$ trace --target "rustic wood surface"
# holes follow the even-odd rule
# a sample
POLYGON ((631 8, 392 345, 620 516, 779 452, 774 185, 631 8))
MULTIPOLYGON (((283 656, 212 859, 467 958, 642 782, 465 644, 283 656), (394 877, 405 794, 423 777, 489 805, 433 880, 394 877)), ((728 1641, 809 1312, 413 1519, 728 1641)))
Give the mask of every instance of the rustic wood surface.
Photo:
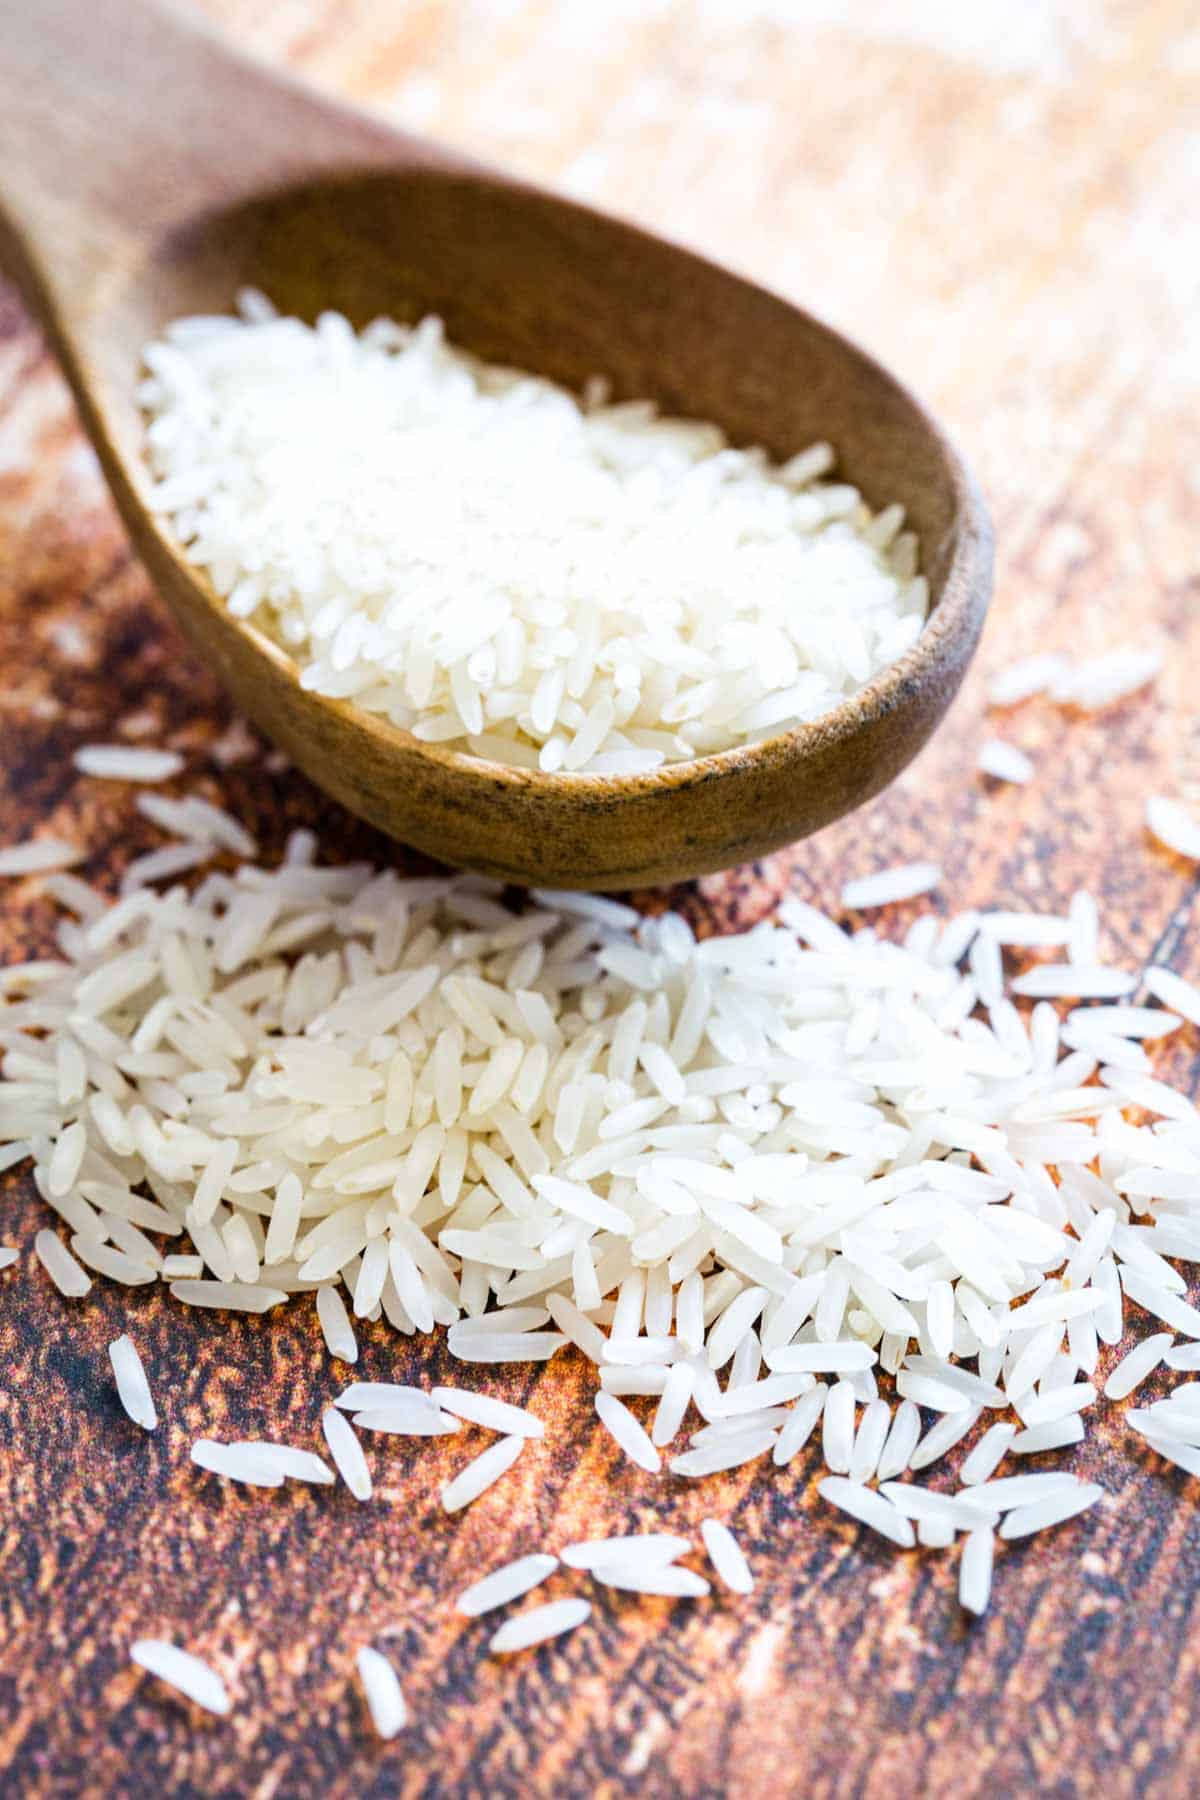
MULTIPOLYGON (((337 1385, 308 1301, 269 1321, 194 1317, 158 1294, 96 1286, 85 1304, 62 1303, 31 1258, 42 1214, 23 1171, 2 1176, 3 1238, 23 1253, 0 1281, 0 1776, 17 1795, 866 1795, 1190 1795, 1200 1752, 1197 1490, 1133 1444, 1113 1409, 1075 1459, 1110 1492, 1096 1513, 999 1557, 992 1613, 968 1626, 956 1611, 954 1561, 941 1553, 896 1554, 822 1508, 811 1453, 778 1476, 757 1467, 693 1487, 633 1472, 593 1428, 586 1374, 572 1358, 479 1382, 544 1413, 548 1435, 464 1517, 442 1517, 437 1486, 478 1437, 371 1448, 378 1498, 367 1507, 336 1491, 230 1492, 187 1464, 193 1435, 275 1434, 308 1443, 337 1385), (710 1512, 735 1526, 760 1578, 751 1598, 676 1603, 601 1596, 590 1624, 555 1646, 503 1664, 484 1655, 488 1626, 456 1619, 451 1596, 488 1565, 577 1535, 660 1525, 692 1529, 710 1512), (128 1665, 137 1634, 172 1636, 212 1659, 236 1694, 229 1722, 199 1716, 128 1665), (352 1677, 353 1651, 370 1639, 401 1664, 414 1723, 390 1749, 373 1741, 352 1677), (124 1421, 112 1391, 104 1345, 128 1323, 142 1348, 165 1422, 152 1438, 124 1421)), ((939 904, 1060 904, 1084 881, 1105 900, 1104 952, 1127 962, 1154 956, 1200 978, 1195 870, 1154 847, 1140 825, 1144 794, 1161 789, 1200 802, 1195 690, 1200 651, 1195 554, 1200 38, 1187 0, 1048 0, 1038 5, 809 0, 506 0, 209 0, 211 15, 249 45, 418 128, 628 213, 732 262, 856 334, 933 403, 975 462, 997 521, 999 591, 978 665, 949 721, 915 767, 867 810, 766 866, 704 881, 677 896, 697 921, 720 925, 758 917, 787 885, 832 906, 842 878, 905 855, 934 854, 947 870, 939 904), (1033 648, 1099 649, 1136 640, 1173 650, 1156 690, 1087 720, 1032 701, 1001 720, 983 709, 986 672, 1033 648), (998 725, 1038 763, 1029 789, 992 788, 971 774, 979 738, 998 725)), ((251 737, 186 650, 128 551, 53 364, 12 297, 0 293, 0 775, 5 842, 39 827, 87 837, 101 882, 155 840, 121 787, 77 778, 68 758, 78 742, 120 736, 186 750, 189 786, 227 800, 275 850, 290 823, 316 822, 337 851, 392 855, 251 737)), ((28 881, 0 893, 0 958, 49 949, 54 913, 28 881)), ((363 1377, 452 1378, 442 1349, 364 1332, 363 1377)), ((1200 1046, 1189 1029, 1158 1055, 1163 1074, 1194 1091, 1200 1046)))

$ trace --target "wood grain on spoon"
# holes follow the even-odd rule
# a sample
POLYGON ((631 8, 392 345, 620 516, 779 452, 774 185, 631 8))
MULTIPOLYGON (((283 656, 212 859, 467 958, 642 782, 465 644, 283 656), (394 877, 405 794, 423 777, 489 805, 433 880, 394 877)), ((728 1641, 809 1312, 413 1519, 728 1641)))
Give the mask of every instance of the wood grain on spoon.
POLYGON ((886 372, 834 332, 779 298, 669 243, 385 127, 232 54, 196 23, 140 1, 0 0, 0 260, 17 278, 60 355, 130 536, 187 635, 227 684, 241 708, 335 798, 396 837, 442 859, 517 881, 611 889, 677 880, 758 856, 819 829, 877 793, 909 762, 946 712, 979 636, 990 590, 990 526, 971 478, 937 424, 886 372), (297 664, 262 633, 235 618, 149 512, 135 392, 142 346, 176 315, 227 311, 237 288, 251 281, 303 318, 334 307, 360 326, 379 313, 410 321, 434 311, 464 348, 578 387, 592 373, 608 375, 616 398, 651 396, 673 412, 717 421, 732 439, 784 457, 820 437, 837 446, 841 470, 875 506, 899 499, 919 535, 934 608, 916 649, 819 722, 759 743, 632 777, 547 775, 493 764, 422 742, 349 704, 300 690, 297 664))

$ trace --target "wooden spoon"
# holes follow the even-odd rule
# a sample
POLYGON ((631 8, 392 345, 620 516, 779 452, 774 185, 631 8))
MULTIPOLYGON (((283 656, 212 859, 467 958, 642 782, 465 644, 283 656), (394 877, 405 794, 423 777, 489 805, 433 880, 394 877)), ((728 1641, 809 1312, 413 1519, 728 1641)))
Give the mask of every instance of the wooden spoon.
POLYGON ((892 377, 846 340, 787 302, 672 244, 376 123, 232 53, 195 21, 138 0, 0 0, 0 255, 57 349, 132 541, 191 642, 227 683, 238 705, 322 787, 373 824, 440 859, 520 882, 611 889, 674 881, 761 855, 821 828, 879 792, 913 757, 945 713, 976 644, 990 592, 990 528, 977 488, 938 425, 892 377), (550 775, 517 770, 427 744, 352 705, 301 690, 296 662, 254 626, 236 620, 150 512, 136 392, 142 346, 178 314, 228 311, 238 286, 257 284, 285 310, 308 318, 333 307, 360 325, 381 313, 409 321, 438 312, 453 340, 487 358, 532 369, 577 388, 593 372, 608 375, 618 398, 650 395, 674 412, 717 421, 733 439, 785 456, 821 437, 836 444, 841 468, 875 506, 899 499, 919 535, 935 608, 916 648, 822 720, 756 744, 634 776, 550 775))

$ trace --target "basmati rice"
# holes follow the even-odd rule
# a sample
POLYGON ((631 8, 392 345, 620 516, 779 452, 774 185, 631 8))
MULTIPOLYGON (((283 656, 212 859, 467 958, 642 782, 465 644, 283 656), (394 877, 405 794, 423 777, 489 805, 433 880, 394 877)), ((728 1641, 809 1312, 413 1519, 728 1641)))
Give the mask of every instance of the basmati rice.
POLYGON ((456 1388, 438 1387, 430 1395, 431 1401, 446 1412, 474 1424, 517 1438, 540 1438, 545 1434, 543 1421, 523 1409, 485 1395, 456 1388))
POLYGON ((654 1567, 674 1561, 692 1547, 689 1538, 658 1532, 581 1541, 569 1545, 560 1551, 561 1562, 573 1569, 591 1571, 601 1565, 654 1567))
POLYGON ((963 1609, 979 1616, 987 1610, 991 1591, 995 1537, 992 1526, 985 1524, 976 1527, 968 1533, 964 1542, 960 1564, 959 1583, 959 1601, 963 1609))
POLYGON ((85 745, 74 753, 74 765, 81 773, 96 777, 142 783, 153 783, 168 779, 179 773, 184 766, 184 758, 176 752, 147 748, 110 745, 85 745))
POLYGON ((92 1285, 90 1278, 53 1232, 43 1229, 37 1233, 34 1243, 35 1254, 57 1289, 65 1296, 79 1299, 89 1293, 92 1285))
POLYGON ((457 1610, 465 1616, 476 1617, 520 1597, 545 1581, 559 1565, 558 1557, 548 1554, 531 1554, 509 1563, 473 1584, 460 1594, 456 1603, 457 1610))
POLYGON ((903 1548, 912 1548, 915 1544, 915 1535, 911 1521, 896 1509, 882 1494, 834 1473, 818 1482, 818 1492, 831 1503, 850 1516, 903 1548))
POLYGON ((116 1381, 118 1396, 126 1413, 132 1421, 148 1431, 154 1431, 158 1424, 158 1417, 143 1364, 132 1339, 126 1334, 110 1343, 108 1352, 116 1381))
POLYGON ((936 864, 919 862, 892 868, 848 882, 842 887, 841 904, 845 910, 862 910, 918 897, 936 887, 942 879, 941 869, 936 864))
POLYGON ((84 860, 87 852, 63 840, 46 837, 30 840, 25 843, 0 849, 0 876, 16 877, 71 868, 84 860))
POLYGON ((1104 1395, 1110 1400, 1121 1400, 1129 1395, 1158 1367, 1172 1342, 1172 1333, 1164 1332, 1153 1334, 1134 1347, 1111 1371, 1104 1385, 1104 1395))
POLYGON ((130 1655, 133 1662, 206 1710, 224 1717, 231 1711, 231 1702, 225 1685, 219 1676, 201 1659, 163 1639, 138 1639, 131 1645, 130 1655))
MULTIPOLYGON (((442 1326, 460 1361, 535 1363, 574 1343, 596 1368, 597 1410, 621 1448, 649 1471, 682 1430, 688 1440, 669 1470, 690 1480, 771 1458, 783 1468, 821 1427, 822 1457, 852 1515, 894 1535, 907 1507, 929 1546, 1007 1510, 1003 1536, 1054 1521, 1080 1490, 994 1475, 1006 1451, 1023 1458, 1080 1442, 1104 1346, 1122 1340, 1124 1299, 1152 1311, 1165 1327, 1108 1374, 1108 1398, 1124 1397, 1159 1363, 1187 1369, 1200 1318, 1175 1265, 1200 1258, 1200 1117, 1189 1098, 1149 1073, 1151 1049, 1195 1000, 1151 972, 1146 987, 1178 1012, 1128 1002, 1135 976, 1096 964, 1097 910, 1084 894, 1062 915, 990 912, 888 943, 790 905, 792 925, 698 943, 681 921, 631 920, 627 908, 583 896, 513 914, 489 883, 317 866, 303 846, 276 871, 244 866, 186 892, 137 891, 105 911, 64 890, 83 935, 66 961, 22 966, 0 979, 6 1027, 0 1097, 0 1157, 8 1167, 32 1154, 39 1192, 67 1226, 78 1261, 51 1230, 38 1233, 37 1255, 66 1293, 87 1292, 86 1265, 129 1284, 164 1280, 185 1303, 258 1313, 312 1288, 330 1352, 357 1352, 346 1303, 406 1334, 442 1326), (1073 960, 1032 971, 1055 991, 1100 991, 1107 1004, 1074 1006, 1063 1027, 1045 1003, 1027 1020, 1005 997, 1000 944, 1062 950, 1073 960), (951 1453, 986 1410, 1009 1408, 964 1459, 953 1498, 895 1479, 951 1453), (652 1435, 619 1397, 656 1397, 652 1435), (195 1253, 162 1256, 153 1239, 187 1234, 195 1253), (921 1438, 919 1404, 939 1414, 921 1438)), ((337 1472, 360 1500, 372 1491, 355 1424, 386 1434, 454 1436, 463 1420, 504 1435, 445 1486, 448 1507, 469 1504, 543 1428, 524 1408, 469 1390, 354 1381, 322 1423, 337 1472)), ((196 1466, 253 1486, 332 1478, 322 1458, 295 1446, 199 1441, 196 1466)), ((689 1546, 639 1541, 596 1552, 612 1580, 699 1593, 695 1572, 662 1573, 689 1546)), ((1200 1447, 1187 1396, 1129 1413, 1130 1427, 1184 1468, 1200 1447)))
POLYGON ((376 1735, 386 1741, 394 1738, 407 1723, 408 1713, 399 1680, 391 1663, 378 1650, 365 1646, 357 1651, 356 1666, 376 1735))
POLYGON ((753 1591, 754 1580, 745 1557, 731 1531, 721 1522, 711 1518, 701 1521, 701 1536, 713 1567, 719 1578, 731 1592, 743 1594, 753 1591))
POLYGON ((1104 1495, 1104 1489, 1094 1484, 1079 1483, 1073 1491, 1058 1493, 1019 1508, 1008 1514, 1001 1525, 999 1535, 1006 1540, 1015 1539, 1038 1532, 1073 1518, 1097 1503, 1104 1495))
POLYGON ((364 1501, 371 1499, 373 1485, 364 1453, 352 1426, 342 1413, 335 1408, 329 1408, 322 1414, 322 1432, 338 1472, 347 1487, 356 1499, 364 1501))
POLYGON ((616 1396, 606 1392, 596 1394, 594 1405, 597 1415, 625 1455, 639 1467, 651 1474, 659 1473, 662 1466, 662 1459, 649 1437, 631 1412, 616 1396))
POLYGON ((1034 765, 1028 756, 1016 747, 1000 739, 993 738, 985 741, 981 746, 977 756, 977 766, 982 773, 998 781, 1025 785, 1033 778, 1034 765))
POLYGON ((494 1654, 510 1653, 540 1644, 575 1629, 588 1618, 592 1609, 589 1601, 573 1598, 548 1603, 506 1621, 493 1636, 488 1649, 494 1654))
POLYGON ((473 1502, 513 1466, 527 1440, 522 1435, 503 1438, 476 1457, 461 1473, 441 1487, 442 1508, 448 1513, 460 1510, 473 1502))
POLYGON ((1147 828, 1162 845, 1188 860, 1200 860, 1200 823, 1179 803, 1166 796, 1156 795, 1146 801, 1145 818, 1147 828))
POLYGON ((227 1444, 199 1438, 191 1447, 191 1460, 203 1470, 243 1484, 267 1487, 280 1487, 284 1480, 283 1470, 259 1446, 227 1444))

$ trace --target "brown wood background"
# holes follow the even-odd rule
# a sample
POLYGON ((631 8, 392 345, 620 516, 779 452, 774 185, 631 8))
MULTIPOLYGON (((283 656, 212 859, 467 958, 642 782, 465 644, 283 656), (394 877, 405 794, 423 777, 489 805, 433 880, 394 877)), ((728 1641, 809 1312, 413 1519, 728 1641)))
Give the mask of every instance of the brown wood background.
MULTIPOLYGON (((189 1467, 194 1435, 272 1434, 309 1443, 338 1377, 306 1301, 268 1323, 192 1315, 145 1289, 62 1303, 31 1259, 41 1212, 22 1172, 2 1177, 2 1240, 22 1246, 21 1262, 0 1277, 0 1769, 12 1794, 392 1795, 1190 1795, 1200 1748, 1199 1534, 1194 1486, 1137 1449, 1113 1412, 1076 1459, 1111 1495, 1089 1518, 999 1557, 992 1613, 969 1627, 956 1610, 954 1561, 940 1553, 896 1554, 822 1508, 811 1452, 779 1476, 760 1466, 693 1487, 633 1472, 591 1425, 589 1383, 575 1360, 478 1382, 542 1411, 548 1437, 464 1517, 441 1516, 438 1483, 482 1438, 371 1447, 378 1497, 363 1508, 342 1491, 233 1492, 189 1467), (501 1664, 484 1655, 488 1624, 457 1621, 452 1595, 489 1565, 584 1533, 696 1524, 710 1511, 735 1526, 759 1575, 753 1596, 693 1604, 599 1596, 592 1622, 552 1648, 501 1664), (210 1657, 236 1694, 228 1723, 195 1715, 128 1665, 129 1640, 166 1634, 210 1657), (351 1676, 354 1649, 370 1639, 400 1663, 414 1723, 390 1749, 373 1741, 351 1676), (104 1347, 127 1323, 142 1347, 165 1424, 148 1438, 118 1413, 104 1347)), ((749 921, 786 885, 833 905, 841 878, 902 856, 932 854, 946 866, 942 903, 1060 904, 1083 881, 1105 897, 1104 952, 1120 961, 1158 956, 1200 979, 1195 870, 1155 849, 1140 826, 1144 795, 1162 788, 1200 803, 1197 410, 1200 403, 1200 26, 1184 0, 505 0, 206 0, 212 17, 248 45, 395 117, 683 238, 783 290, 861 338, 941 410, 980 473, 998 525, 998 594, 977 670, 937 742, 882 801, 784 859, 683 893, 693 917, 749 921), (1135 639, 1173 650, 1157 691, 1085 720, 1034 702, 991 722, 1033 754, 1039 773, 1028 790, 990 788, 972 775, 987 670, 1042 646, 1094 651, 1135 639)), ((290 822, 317 821, 338 849, 393 853, 293 776, 236 722, 176 636, 125 546, 56 370, 11 295, 0 293, 0 836, 11 842, 36 825, 86 835, 103 881, 154 840, 120 788, 75 777, 68 756, 78 742, 121 736, 185 749, 189 783, 236 807, 274 850, 290 822)), ((0 958, 48 949, 55 919, 30 882, 0 892, 0 958)), ((365 1331, 361 1376, 454 1379, 443 1351, 365 1331)), ((1160 1056, 1163 1073, 1194 1090, 1200 1046, 1190 1030, 1160 1056)))

